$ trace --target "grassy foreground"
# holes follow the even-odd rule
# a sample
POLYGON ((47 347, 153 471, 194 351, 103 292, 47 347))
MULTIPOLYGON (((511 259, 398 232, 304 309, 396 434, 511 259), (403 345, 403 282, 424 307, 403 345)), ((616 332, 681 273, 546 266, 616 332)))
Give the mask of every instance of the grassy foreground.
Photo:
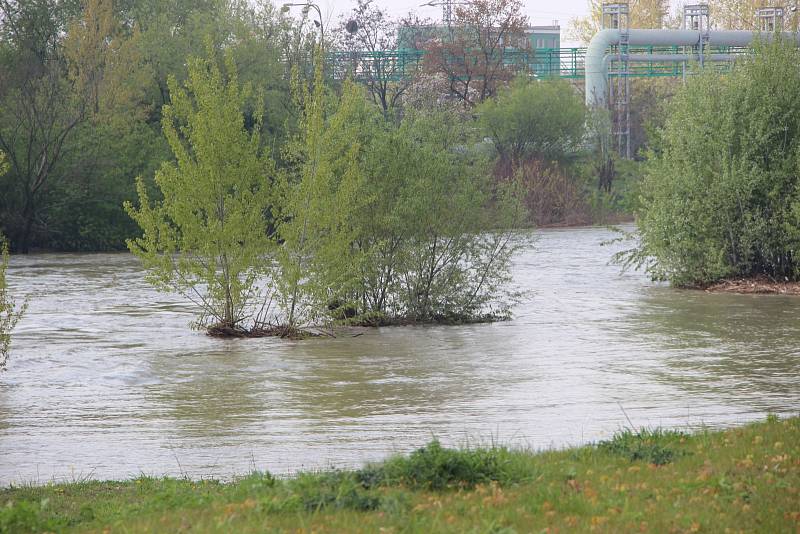
POLYGON ((266 474, 254 474, 232 483, 146 478, 123 482, 87 482, 37 487, 17 487, 0 490, 0 532, 57 531, 136 532, 260 532, 285 531, 344 532, 722 532, 800 532, 800 418, 781 420, 771 416, 767 421, 725 431, 690 435, 666 431, 622 432, 606 443, 561 451, 530 453, 500 448, 458 451, 442 448, 436 441, 408 456, 398 457, 355 471, 302 474, 285 481, 266 474))

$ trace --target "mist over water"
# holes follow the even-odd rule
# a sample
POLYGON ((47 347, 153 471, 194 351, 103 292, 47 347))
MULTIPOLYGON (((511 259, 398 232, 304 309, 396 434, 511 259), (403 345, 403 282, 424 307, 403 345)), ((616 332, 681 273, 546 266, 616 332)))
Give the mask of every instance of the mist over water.
POLYGON ((602 227, 540 231, 535 246, 521 254, 514 266, 515 283, 533 294, 517 307, 513 321, 488 325, 388 328, 342 332, 338 338, 286 341, 275 339, 217 340, 189 329, 193 309, 179 297, 157 292, 145 283, 138 261, 128 254, 46 254, 12 258, 8 277, 16 295, 30 295, 30 310, 15 332, 8 372, 0 374, 0 485, 57 480, 127 478, 142 474, 225 478, 257 469, 282 474, 299 469, 354 466, 421 446, 435 436, 448 445, 494 441, 533 448, 557 447, 599 440, 628 424, 682 428, 729 426, 764 417, 767 412, 795 416, 800 408, 800 298, 787 296, 719 295, 675 290, 651 282, 641 273, 623 273, 608 261, 621 246, 601 246, 613 234, 602 227))

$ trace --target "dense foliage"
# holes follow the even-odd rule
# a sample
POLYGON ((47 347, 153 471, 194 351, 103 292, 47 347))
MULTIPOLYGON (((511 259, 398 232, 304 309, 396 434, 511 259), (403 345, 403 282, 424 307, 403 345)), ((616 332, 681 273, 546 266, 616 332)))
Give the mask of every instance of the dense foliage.
MULTIPOLYGON (((26 307, 26 302, 19 307, 16 304, 14 299, 9 290, 6 277, 9 261, 9 256, 8 243, 2 233, 0 233, 0 370, 5 369, 9 356, 11 341, 11 332, 23 315, 26 307)), ((5 160, 5 154, 0 151, 0 177, 7 171, 8 166, 5 160)))
POLYGON ((508 232, 527 220, 514 183, 497 185, 491 181, 488 163, 468 125, 452 119, 445 113, 414 114, 409 112, 396 130, 380 132, 370 151, 367 190, 372 202, 364 206, 359 218, 358 251, 369 259, 361 273, 362 289, 356 297, 363 308, 372 313, 403 316, 416 321, 443 320, 451 321, 468 320, 481 312, 502 316, 507 314, 510 258, 517 246, 508 232))
POLYGON ((724 77, 709 71, 693 77, 668 108, 668 115, 650 159, 649 170, 642 187, 643 195, 639 216, 640 246, 627 260, 645 265, 654 277, 669 280, 677 285, 703 285, 723 278, 765 275, 782 279, 800 279, 800 179, 800 50, 787 43, 760 44, 754 55, 739 63, 730 75, 724 77))
POLYGON ((324 111, 324 95, 319 86, 305 96, 301 133, 288 149, 287 160, 296 162, 287 169, 284 198, 276 206, 278 234, 283 244, 278 255, 281 275, 276 279, 281 320, 291 328, 333 320, 364 324, 470 321, 505 317, 515 296, 508 286, 510 260, 517 247, 509 231, 525 221, 525 214, 511 183, 497 188, 490 178, 488 163, 469 128, 445 113, 419 114, 409 112, 398 122, 387 120, 378 108, 369 105, 361 88, 347 83, 343 97, 324 111))
MULTIPOLYGON (((505 317, 517 296, 509 285, 510 260, 520 243, 509 230, 538 221, 549 223, 588 223, 611 196, 610 186, 597 193, 592 166, 575 164, 592 156, 582 145, 585 109, 570 83, 520 79, 507 89, 513 71, 500 67, 507 42, 527 43, 520 32, 526 20, 517 0, 477 2, 456 12, 463 31, 454 32, 452 44, 489 55, 470 75, 442 84, 447 69, 409 69, 403 78, 390 62, 332 63, 330 52, 380 51, 428 28, 410 17, 400 27, 369 0, 359 1, 346 21, 332 31, 310 25, 309 10, 296 9, 297 20, 269 1, 103 0, 72 1, 0 2, 0 149, 8 155, 9 172, 0 178, 0 230, 8 234, 12 250, 115 250, 126 245, 142 257, 155 285, 179 291, 196 300, 209 323, 229 332, 244 325, 294 329, 340 321, 364 324, 471 321, 505 317), (344 79, 345 73, 358 74, 357 82, 344 79)), ((428 47, 425 52, 435 64, 436 51, 428 47)))
POLYGON ((136 198, 134 176, 142 176, 149 188, 160 163, 173 157, 160 128, 163 106, 170 100, 169 76, 181 82, 188 77, 187 57, 203 55, 209 39, 217 50, 224 48, 232 55, 243 83, 252 82, 260 88, 262 117, 254 117, 255 101, 248 105, 246 124, 261 124, 263 144, 278 148, 293 127, 297 112, 289 95, 288 73, 294 65, 303 78, 309 73, 310 49, 315 34, 268 2, 159 0, 90 0, 86 2, 47 0, 34 2, 10 1, 0 3, 0 149, 7 154, 11 170, 0 179, 0 228, 9 238, 12 249, 100 250, 121 249, 137 227, 122 209, 123 201, 136 198))
POLYGON ((501 91, 497 98, 487 101, 477 109, 481 124, 492 140, 501 156, 517 161, 525 156, 547 161, 559 160, 574 154, 580 146, 584 132, 585 115, 582 97, 564 80, 532 82, 520 77, 508 89, 501 91))
POLYGON ((325 325, 338 321, 378 324, 398 322, 456 322, 506 318, 515 295, 508 287, 510 260, 518 245, 509 233, 526 219, 512 182, 497 186, 490 178, 488 160, 468 122, 454 122, 447 113, 407 114, 399 122, 389 119, 368 101, 362 88, 347 82, 340 97, 327 91, 319 62, 312 88, 295 83, 295 99, 302 112, 298 129, 282 153, 283 168, 278 169, 262 148, 258 121, 247 127, 244 112, 253 97, 239 85, 232 57, 227 54, 225 74, 219 68, 211 48, 206 59, 189 61, 189 77, 183 90, 174 78, 170 80, 171 103, 163 108, 163 130, 177 161, 164 163, 155 178, 163 199, 152 202, 145 182, 138 180, 139 209, 127 202, 126 209, 145 234, 128 242, 132 251, 143 259, 151 280, 158 288, 179 291, 197 303, 207 316, 210 333, 301 335, 304 327, 325 325))
MULTIPOLYGON (((251 101, 243 111, 247 129, 258 123, 263 146, 268 146, 279 171, 293 166, 291 145, 303 128, 302 98, 294 98, 290 73, 295 72, 295 89, 312 87, 316 63, 313 52, 322 35, 301 8, 286 13, 270 1, 108 0, 46 0, 34 2, 9 1, 0 3, 0 149, 8 155, 9 172, 0 178, 0 226, 14 251, 45 250, 94 251, 124 249, 125 240, 136 233, 136 226, 121 206, 137 197, 133 176, 140 176, 151 193, 158 195, 151 179, 162 163, 175 157, 161 131, 162 110, 170 100, 169 77, 181 83, 188 78, 188 57, 203 56, 209 39, 217 52, 231 54, 241 81, 259 87, 259 102, 251 101)), ((503 91, 513 75, 523 67, 503 67, 504 42, 526 42, 520 31, 525 22, 518 1, 477 2, 455 13, 464 30, 453 33, 455 50, 469 37, 469 51, 491 54, 492 61, 470 63, 470 76, 435 68, 435 41, 450 36, 428 31, 432 26, 415 18, 393 19, 368 0, 356 3, 338 26, 325 25, 325 92, 328 99, 341 98, 346 73, 356 73, 370 100, 391 120, 424 109, 448 114, 447 120, 471 122, 470 102, 490 102, 499 91, 505 101, 492 109, 516 119, 515 110, 508 107, 511 92, 528 98, 525 114, 545 119, 538 124, 563 123, 560 113, 549 113, 579 99, 568 84, 518 83, 526 90, 503 91), (371 59, 331 64, 333 51, 346 58, 350 52, 377 52, 403 45, 424 48, 431 61, 402 67, 378 54, 371 59), (494 21, 487 29, 482 20, 494 21)), ((587 201, 593 194, 595 178, 570 162, 560 162, 557 168, 530 175, 524 180, 535 195, 544 222, 572 222, 592 220, 587 201), (568 201, 553 196, 550 191, 571 191, 568 201)), ((481 136, 496 140, 500 149, 521 133, 517 123, 506 128, 501 122, 474 124, 481 136)), ((544 130, 536 130, 526 143, 538 150, 552 140, 544 130)), ((567 138, 574 138, 573 126, 581 105, 566 108, 569 114, 567 138)), ((509 174, 495 171, 495 180, 504 181, 509 174)))

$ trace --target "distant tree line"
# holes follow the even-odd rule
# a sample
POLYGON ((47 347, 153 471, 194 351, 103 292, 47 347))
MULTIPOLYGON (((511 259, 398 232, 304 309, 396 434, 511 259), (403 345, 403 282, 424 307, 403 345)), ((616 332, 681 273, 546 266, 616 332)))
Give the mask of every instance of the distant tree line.
POLYGON ((262 90, 259 94, 264 117, 247 116, 249 122, 263 125, 263 143, 279 147, 297 120, 297 109, 289 97, 289 73, 296 64, 301 75, 309 72, 311 38, 306 30, 268 2, 157 0, 90 0, 83 2, 65 0, 19 1, 0 1, 0 150, 6 154, 10 169, 0 182, 0 230, 9 237, 13 249, 25 252, 32 248, 67 250, 118 250, 137 228, 122 209, 122 202, 135 196, 133 177, 141 174, 149 184, 161 162, 172 157, 160 129, 163 108, 170 100, 168 79, 171 75, 181 82, 187 75, 186 58, 202 52, 208 39, 216 50, 230 50, 245 80, 254 81, 262 90))
MULTIPOLYGON (((104 0, 45 0, 35 2, 0 0, 0 147, 10 167, 0 181, 0 231, 8 237, 12 251, 26 252, 33 249, 81 251, 118 250, 138 229, 121 205, 136 197, 134 177, 139 176, 150 194, 159 195, 152 179, 162 163, 176 158, 161 130, 165 106, 171 103, 170 77, 179 85, 188 79, 188 57, 205 57, 208 42, 217 55, 230 55, 241 83, 256 89, 242 108, 247 130, 259 127, 259 141, 282 173, 292 166, 286 150, 302 127, 303 107, 291 85, 312 87, 319 32, 304 19, 295 19, 268 1, 104 0)), ((575 140, 571 126, 583 108, 578 95, 568 84, 520 82, 511 87, 515 72, 504 64, 502 43, 514 41, 527 23, 518 0, 486 0, 456 9, 457 24, 465 29, 450 40, 446 35, 419 44, 428 50, 428 61, 408 77, 393 76, 391 63, 373 63, 360 83, 386 120, 397 124, 420 108, 431 109, 472 122, 479 137, 492 137, 499 163, 491 169, 496 180, 506 180, 516 172, 525 178, 532 215, 525 224, 565 220, 568 204, 588 213, 592 192, 590 167, 574 164, 581 156, 574 142, 562 153, 529 151, 512 165, 505 147, 512 132, 500 132, 486 120, 473 121, 484 112, 482 106, 506 91, 539 92, 546 96, 535 102, 538 107, 555 94, 559 100, 545 104, 550 116, 527 115, 536 124, 516 133, 548 135, 568 122, 568 139, 575 140), (444 57, 461 57, 465 72, 457 71, 444 57), (552 192, 572 190, 567 200, 552 192)), ((338 26, 326 32, 326 50, 386 50, 398 46, 399 28, 425 24, 425 20, 392 20, 370 0, 359 0, 338 26)), ((333 69, 323 70, 327 99, 341 99, 344 80, 332 78, 333 69)), ((497 106, 484 108, 489 115, 498 113, 497 106)), ((504 105, 517 105, 512 97, 504 105)))

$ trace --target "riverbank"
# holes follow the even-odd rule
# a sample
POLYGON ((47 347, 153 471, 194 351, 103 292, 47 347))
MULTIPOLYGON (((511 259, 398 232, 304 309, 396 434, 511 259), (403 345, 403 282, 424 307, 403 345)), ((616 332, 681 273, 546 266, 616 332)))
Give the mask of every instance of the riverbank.
POLYGON ((591 532, 788 532, 800 529, 800 417, 783 420, 771 417, 766 421, 724 431, 689 434, 665 431, 625 432, 597 445, 558 451, 532 453, 499 448, 457 451, 446 449, 434 442, 412 454, 358 470, 300 474, 285 480, 260 473, 230 483, 146 478, 122 482, 84 482, 0 490, 0 532, 56 531, 133 532, 255 532, 293 530, 321 532, 591 532))
POLYGON ((764 294, 800 295, 800 282, 780 281, 763 276, 752 278, 747 278, 727 279, 713 284, 705 288, 705 291, 715 293, 764 294))

